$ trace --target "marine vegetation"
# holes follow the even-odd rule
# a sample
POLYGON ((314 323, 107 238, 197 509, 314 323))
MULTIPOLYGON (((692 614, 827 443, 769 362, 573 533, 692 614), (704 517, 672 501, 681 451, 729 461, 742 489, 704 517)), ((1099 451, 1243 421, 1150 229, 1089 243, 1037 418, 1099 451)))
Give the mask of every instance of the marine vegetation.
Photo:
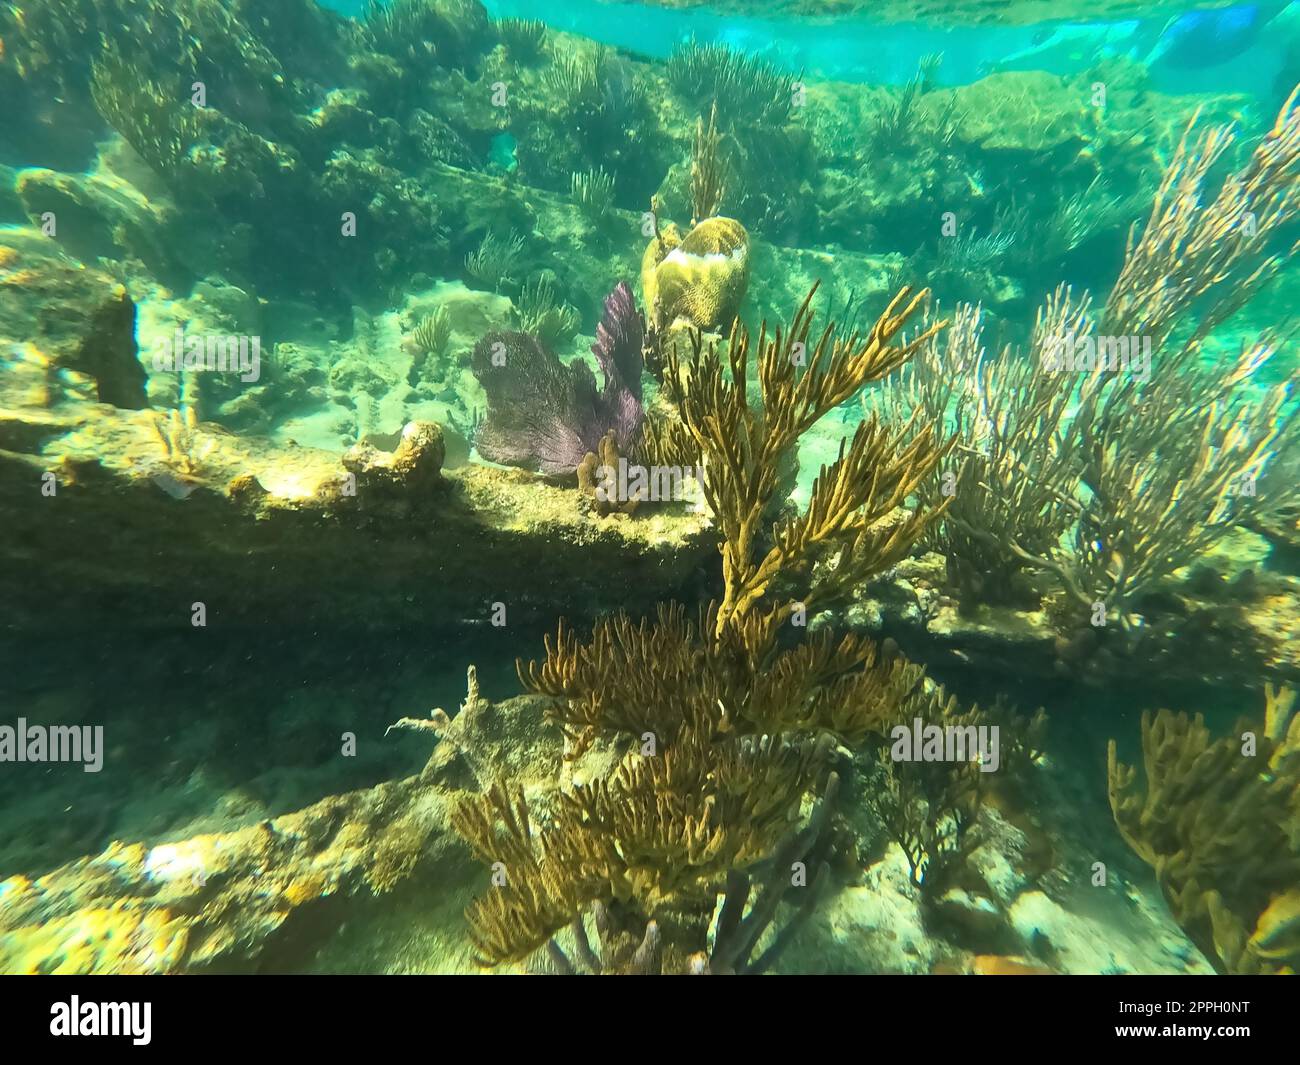
POLYGON ((701 44, 693 40, 675 49, 668 61, 667 76, 673 88, 696 107, 703 108, 713 101, 724 125, 781 126, 790 116, 797 79, 784 74, 763 59, 732 50, 722 44, 701 44))
MULTIPOLYGON (((814 335, 811 291, 787 328, 733 329, 724 355, 695 331, 690 356, 668 350, 664 385, 706 470, 704 491, 721 537, 723 595, 692 617, 681 605, 662 605, 652 620, 618 615, 599 621, 586 642, 562 622, 542 661, 517 665, 525 689, 549 697, 545 720, 562 734, 567 761, 611 743, 615 769, 565 789, 541 819, 522 792, 502 783, 461 803, 453 822, 479 858, 497 871, 493 886, 467 912, 473 939, 483 964, 523 959, 570 927, 580 956, 597 972, 582 920, 592 910, 604 943, 611 919, 626 941, 627 971, 739 972, 784 895, 792 890, 801 916, 825 878, 816 846, 838 787, 835 745, 880 742, 896 722, 955 720, 956 705, 915 667, 859 636, 801 635, 802 619, 903 557, 943 509, 898 510, 943 460, 948 444, 929 432, 908 442, 873 419, 866 421, 817 478, 807 509, 761 528, 777 497, 780 471, 801 436, 837 405, 907 361, 944 323, 902 342, 899 334, 927 296, 902 290, 865 335, 837 336, 833 322, 814 335), (803 831, 788 835, 806 797, 821 790, 824 799, 803 831), (761 408, 751 405, 747 388, 752 361, 762 395, 761 408), (767 884, 742 920, 752 881, 767 884), (726 897, 708 948, 710 925, 719 893, 726 897)), ((889 822, 907 840, 917 882, 954 852, 975 804, 967 763, 937 769, 962 781, 924 789, 908 777, 895 784, 889 822)), ((553 943, 550 955, 562 969, 568 957, 553 943)))
POLYGON ((491 232, 485 233, 476 250, 466 257, 465 268, 468 275, 474 280, 498 292, 518 282, 515 276, 524 247, 524 237, 513 231, 503 238, 491 232))
POLYGON ((715 104, 711 109, 707 128, 702 118, 697 120, 691 167, 691 198, 693 226, 702 220, 719 214, 722 201, 725 195, 725 166, 719 154, 721 139, 717 129, 717 109, 715 104))
POLYGON ((565 365, 539 337, 527 332, 489 332, 474 348, 470 367, 488 395, 488 410, 476 433, 475 444, 481 454, 492 461, 534 468, 549 476, 573 475, 588 454, 597 452, 606 433, 612 432, 619 449, 628 449, 638 433, 644 415, 641 398, 642 334, 639 314, 627 285, 621 283, 606 300, 604 316, 592 349, 604 379, 599 392, 591 369, 582 358, 565 365))
POLYGON ((520 329, 535 336, 547 347, 553 349, 567 344, 576 333, 580 323, 577 310, 568 302, 558 302, 553 272, 545 271, 524 282, 515 301, 516 313, 520 329))
POLYGON ((496 28, 501 41, 511 59, 528 64, 534 64, 543 57, 546 44, 547 29, 545 23, 538 19, 507 18, 496 22, 496 28))
POLYGON ((374 51, 388 54, 415 66, 425 59, 447 66, 463 66, 474 60, 482 53, 489 37, 489 21, 482 5, 472 0, 368 0, 363 16, 362 31, 366 42, 374 51))
POLYGON ((150 412, 148 424, 154 438, 162 453, 159 474, 166 479, 171 475, 181 486, 193 486, 200 483, 199 475, 205 460, 213 449, 213 441, 203 433, 193 408, 187 405, 181 408, 173 408, 166 413, 150 412))
POLYGON ((452 330, 451 316, 445 307, 439 307, 435 312, 423 318, 413 331, 412 338, 415 347, 419 354, 440 356, 445 354, 452 330))
POLYGON ((648 196, 647 182, 657 179, 645 169, 646 154, 656 151, 659 140, 644 80, 631 63, 606 47, 580 51, 571 44, 553 46, 549 63, 543 70, 538 91, 521 103, 529 124, 521 143, 524 167, 544 184, 562 191, 569 185, 570 175, 600 168, 609 173, 623 195, 648 196))
POLYGON ((574 200, 593 221, 600 221, 608 214, 614 198, 614 179, 600 167, 580 173, 573 173, 571 180, 571 192, 574 200))
POLYGON ((1294 974, 1300 967, 1300 717, 1295 714, 1296 692, 1270 686, 1266 688, 1264 722, 1240 720, 1229 735, 1213 739, 1200 713, 1193 718, 1166 710, 1142 715, 1142 746, 1145 790, 1139 786, 1137 769, 1120 762, 1113 739, 1108 750, 1109 797, 1116 824, 1129 847, 1153 869, 1163 895, 1180 926, 1221 974, 1294 974))
POLYGON ((1043 0, 913 5, 914 26, 875 23, 904 3, 625 4, 529 5, 487 0, 12 0, 0 4, 0 475, 0 691, 32 727, 95 743, 94 766, 0 764, 0 968, 40 971, 518 969, 600 974, 855 971, 1292 973, 1300 960, 1300 640, 1300 431, 1294 331, 1300 299, 1300 96, 1263 85, 1300 76, 1300 3, 1260 36, 1273 66, 1244 59, 1201 77, 1139 56, 1168 35, 1138 0, 1114 0, 1077 27, 1043 0), (459 712, 430 711, 469 643, 478 662, 459 712), (1101 747, 1111 735, 1108 804, 1100 786, 1101 747), (1264 713, 1226 727, 1263 690, 1264 713))
POLYGON ((920 423, 957 432, 956 463, 927 486, 931 498, 951 500, 933 543, 948 559, 950 577, 967 605, 1033 597, 1016 575, 1023 570, 1052 577, 1080 617, 1129 629, 1140 624, 1140 603, 1158 581, 1201 556, 1249 514, 1271 514, 1292 504, 1295 488, 1267 475, 1300 447, 1300 419, 1284 382, 1262 391, 1246 385, 1278 349, 1280 340, 1268 331, 1243 343, 1226 369, 1207 366, 1207 337, 1277 273, 1287 230, 1300 210, 1300 114, 1291 98, 1242 170, 1228 175, 1215 196, 1205 190, 1206 176, 1232 139, 1228 127, 1211 127, 1192 145, 1190 126, 1168 167, 1145 228, 1134 228, 1119 278, 1096 319, 1088 296, 1060 287, 1040 308, 1027 352, 984 352, 982 309, 959 304, 943 350, 932 340, 888 388, 887 401, 896 419, 923 411, 920 423))
POLYGON ((876 147, 897 150, 904 142, 919 147, 922 142, 946 146, 952 141, 962 117, 956 114, 956 94, 949 94, 942 107, 936 110, 921 103, 923 98, 936 90, 934 79, 944 57, 940 54, 930 54, 920 60, 916 74, 900 90, 896 99, 890 99, 873 118, 870 127, 870 137, 876 147))

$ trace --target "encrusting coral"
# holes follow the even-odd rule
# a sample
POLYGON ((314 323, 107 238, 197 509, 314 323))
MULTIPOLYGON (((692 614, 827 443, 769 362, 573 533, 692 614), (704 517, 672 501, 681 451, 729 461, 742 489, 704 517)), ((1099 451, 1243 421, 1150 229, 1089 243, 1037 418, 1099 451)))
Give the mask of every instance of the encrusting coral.
POLYGON ((1108 747, 1109 802, 1123 839, 1153 870, 1169 907, 1184 930, 1220 973, 1294 973, 1300 966, 1300 761, 1300 717, 1295 714, 1296 692, 1267 688, 1264 727, 1241 720, 1230 735, 1213 740, 1202 718, 1162 711, 1142 715, 1142 733, 1145 791, 1139 790, 1136 769, 1119 762, 1114 740, 1108 747))
MULTIPOLYGON (((828 412, 905 361, 942 323, 901 345, 894 341, 926 295, 904 290, 866 334, 839 338, 832 323, 812 342, 811 292, 788 329, 761 330, 756 343, 742 326, 733 330, 724 359, 695 333, 690 371, 675 351, 669 353, 665 385, 705 466, 705 494, 722 536, 724 595, 690 620, 684 607, 667 605, 639 624, 620 614, 601 620, 585 643, 562 623, 542 662, 518 665, 525 688, 552 698, 544 716, 564 735, 566 759, 578 758, 600 741, 613 741, 620 760, 613 772, 564 789, 541 820, 521 791, 502 783, 461 803, 453 824, 494 872, 493 886, 467 914, 479 956, 487 965, 525 958, 565 927, 573 927, 580 957, 593 956, 579 922, 599 903, 643 949, 639 972, 653 953, 659 971, 740 971, 785 894, 815 891, 824 878, 807 834, 792 851, 780 846, 809 792, 825 783, 827 797, 813 821, 826 818, 835 793, 835 744, 880 741, 898 721, 951 717, 953 703, 916 668, 861 637, 818 632, 786 647, 782 632, 798 631, 805 613, 901 558, 942 508, 887 520, 943 458, 946 444, 928 435, 895 453, 900 437, 868 421, 817 480, 807 511, 777 523, 766 541, 758 525, 779 492, 778 470, 803 433, 828 412), (772 888, 755 899, 749 931, 732 940, 750 888, 741 884, 747 870, 774 856, 772 888), (750 362, 755 355, 763 402, 756 410, 746 393, 750 362), (706 945, 717 895, 728 895, 709 956, 706 945)), ((910 854, 924 878, 926 840, 910 854)), ((925 805, 909 802, 904 820, 926 815, 925 805)), ((563 951, 553 945, 552 959, 562 969, 563 951)))

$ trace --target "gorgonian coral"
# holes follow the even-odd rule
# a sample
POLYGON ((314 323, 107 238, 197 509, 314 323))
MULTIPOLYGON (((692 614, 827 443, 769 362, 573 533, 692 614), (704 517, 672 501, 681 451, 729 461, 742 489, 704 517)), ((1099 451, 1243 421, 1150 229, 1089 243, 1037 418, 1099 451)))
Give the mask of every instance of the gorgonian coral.
POLYGON ((611 431, 620 450, 629 449, 643 422, 641 386, 643 323, 627 284, 621 282, 606 300, 604 314, 592 350, 605 381, 598 391, 592 369, 580 359, 566 365, 536 337, 522 332, 492 332, 483 337, 473 351, 471 366, 488 396, 489 410, 474 440, 480 454, 491 461, 534 468, 549 476, 573 474, 588 453, 596 452, 604 436, 611 431))

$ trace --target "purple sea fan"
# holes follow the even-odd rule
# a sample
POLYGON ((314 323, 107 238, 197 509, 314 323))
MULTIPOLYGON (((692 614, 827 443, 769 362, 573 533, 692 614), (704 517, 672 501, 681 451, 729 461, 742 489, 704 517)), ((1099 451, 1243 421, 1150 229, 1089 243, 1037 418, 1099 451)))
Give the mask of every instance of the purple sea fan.
POLYGON ((608 426, 613 430, 621 452, 629 446, 639 430, 644 416, 641 377, 643 367, 644 319, 638 310, 631 290, 626 282, 620 282, 605 300, 602 318, 597 327, 596 342, 590 347, 606 380, 601 397, 612 417, 608 426))
POLYGON ((629 287, 622 282, 606 300, 604 314, 592 349, 605 380, 599 392, 590 366, 580 358, 566 365, 530 333, 493 331, 482 338, 471 355, 471 368, 488 396, 488 412, 474 439, 480 455, 492 461, 536 469, 548 476, 572 475, 588 452, 594 452, 603 436, 612 429, 620 449, 628 448, 639 431, 644 414, 641 399, 642 342, 644 326, 629 287))

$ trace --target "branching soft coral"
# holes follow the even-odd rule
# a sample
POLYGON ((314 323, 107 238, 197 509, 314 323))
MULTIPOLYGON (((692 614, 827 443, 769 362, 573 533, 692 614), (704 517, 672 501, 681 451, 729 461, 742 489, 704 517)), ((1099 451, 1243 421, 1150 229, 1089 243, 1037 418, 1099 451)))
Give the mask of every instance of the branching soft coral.
POLYGON ((791 731, 829 730, 854 743, 873 731, 882 731, 892 711, 921 697, 924 672, 900 659, 882 659, 874 642, 852 634, 836 640, 826 633, 813 634, 792 648, 778 648, 774 629, 760 624, 727 627, 716 637, 716 607, 702 610, 698 619, 689 620, 683 607, 675 604, 661 606, 655 619, 635 622, 621 614, 599 621, 585 643, 562 623, 555 638, 547 637, 545 660, 520 666, 520 679, 528 690, 556 698, 547 716, 565 734, 570 758, 583 753, 600 734, 620 733, 638 739, 650 733, 661 744, 672 744, 686 729, 721 739, 731 735, 765 735, 791 731))
MULTIPOLYGON (((775 854, 808 793, 831 775, 831 754, 837 742, 882 741, 892 723, 954 718, 954 703, 916 668, 858 636, 811 635, 787 647, 780 638, 784 623, 902 557, 938 511, 894 514, 941 460, 946 445, 924 433, 896 451, 899 437, 869 420, 818 479, 807 511, 777 524, 766 541, 759 526, 783 489, 779 472, 801 435, 832 409, 903 362, 943 324, 937 322, 908 344, 893 343, 926 294, 903 291, 866 334, 839 338, 832 323, 811 343, 811 292, 788 330, 760 331, 756 344, 742 327, 733 329, 725 362, 695 334, 690 362, 669 353, 664 382, 681 415, 681 430, 658 432, 655 446, 688 438, 705 459, 705 493, 722 534, 724 597, 690 620, 682 606, 663 606, 655 619, 637 623, 622 615, 602 620, 585 643, 562 624, 542 663, 518 664, 524 687, 553 698, 545 716, 565 735, 567 757, 577 758, 599 739, 611 740, 623 754, 616 771, 560 794, 544 825, 536 824, 525 800, 502 786, 464 803, 454 824, 502 878, 468 913, 475 942, 485 963, 523 958, 567 925, 585 957, 582 914, 600 904, 630 915, 640 972, 654 953, 666 971, 740 971, 785 891, 761 891, 744 917, 748 869, 775 854), (717 896, 725 887, 728 899, 714 957, 701 960, 717 896), (762 407, 751 406, 747 385, 750 356, 756 352, 762 407), (800 588, 800 603, 779 600, 775 583, 800 588)), ((951 843, 919 839, 908 856, 923 869, 951 843)), ((909 800, 896 819, 903 826, 936 811, 909 800)), ((761 955, 761 969, 788 939, 788 929, 761 955)), ((796 912, 806 916, 815 887, 796 912)), ((564 953, 552 943, 557 966, 564 953)))
POLYGON ((1200 340, 1248 301, 1300 247, 1300 242, 1293 243, 1284 257, 1273 246, 1300 212, 1300 112, 1297 86, 1243 169, 1228 176, 1212 200, 1206 188, 1208 176, 1235 138, 1231 126, 1212 126, 1189 144, 1197 115, 1192 118, 1163 177, 1145 228, 1132 231, 1123 268, 1107 304, 1100 331, 1108 335, 1147 334, 1159 345, 1184 316, 1201 305, 1193 340, 1200 340))
POLYGON ((1300 716, 1295 715, 1295 692, 1268 688, 1263 726, 1242 720, 1230 735, 1213 740, 1202 718, 1162 711, 1142 716, 1145 792, 1139 789, 1136 769, 1119 763, 1115 741, 1110 742, 1108 760, 1110 804, 1120 833, 1133 850, 1152 868, 1175 918, 1220 973, 1293 973, 1300 964, 1300 760, 1300 716))
POLYGON ((1276 273, 1281 261, 1276 245, 1300 214, 1300 111, 1291 98, 1242 171, 1229 176, 1213 199, 1205 193, 1206 177, 1231 140, 1230 130, 1216 127, 1189 146, 1190 127, 1167 170, 1147 225, 1132 237, 1121 274, 1096 322, 1085 295, 1059 288, 1040 312, 1028 352, 985 357, 980 308, 959 304, 945 350, 930 342, 889 387, 887 408, 896 423, 920 411, 929 430, 957 433, 956 480, 930 479, 922 493, 932 502, 951 500, 936 541, 968 603, 994 601, 1020 567, 1050 573, 1077 607, 1131 628, 1140 599, 1162 579, 1203 554, 1243 516, 1265 517, 1295 504, 1295 485, 1269 472, 1290 467, 1300 446, 1300 416, 1285 383, 1258 392, 1245 386, 1280 345, 1268 332, 1243 344, 1231 366, 1209 370, 1202 365, 1206 338, 1276 273), (1081 350, 1091 361, 1073 365, 1081 350))
POLYGON ((776 489, 779 473, 802 435, 834 408, 903 364, 946 323, 938 321, 904 343, 893 342, 928 293, 901 290, 867 334, 838 338, 831 322, 811 344, 813 287, 787 330, 761 331, 755 344, 745 326, 733 326, 724 364, 717 350, 695 333, 691 362, 684 361, 674 346, 666 354, 665 386, 699 451, 707 472, 703 490, 722 532, 725 594, 716 616, 716 634, 758 605, 779 573, 806 568, 814 548, 834 543, 840 550, 838 561, 801 602, 828 603, 867 576, 898 561, 944 508, 915 512, 890 527, 880 523, 935 471, 946 446, 926 427, 908 441, 871 418, 864 421, 834 463, 823 468, 814 485, 808 510, 773 529, 773 545, 759 553, 760 524, 776 489), (754 409, 748 395, 750 357, 755 352, 763 406, 754 409))
MULTIPOLYGON (((640 913, 655 914, 671 903, 680 906, 683 896, 707 897, 710 885, 732 868, 749 865, 769 852, 786 832, 816 766, 827 758, 825 744, 793 744, 739 739, 719 744, 692 731, 654 757, 627 756, 612 776, 566 792, 544 827, 536 825, 523 794, 502 784, 459 805, 453 823, 481 860, 496 867, 504 881, 471 906, 469 920, 475 945, 484 964, 524 958, 597 902, 634 902, 640 913)), ((698 908, 705 926, 713 906, 698 908)))

